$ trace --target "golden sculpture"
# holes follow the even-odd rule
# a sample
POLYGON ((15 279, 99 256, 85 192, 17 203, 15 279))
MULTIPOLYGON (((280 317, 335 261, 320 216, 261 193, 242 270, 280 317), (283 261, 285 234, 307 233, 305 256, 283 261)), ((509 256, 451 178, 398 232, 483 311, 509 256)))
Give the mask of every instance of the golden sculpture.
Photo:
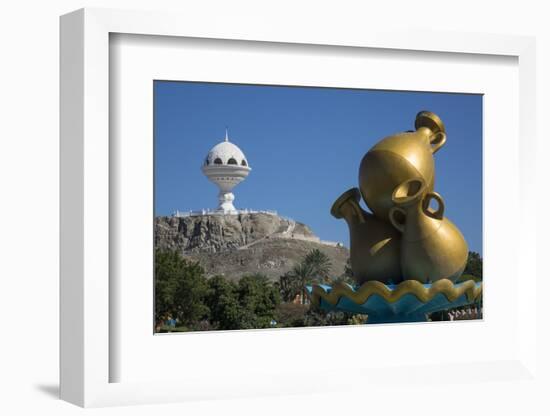
POLYGON ((423 178, 427 185, 429 192, 434 190, 435 170, 433 156, 445 143, 446 137, 444 124, 435 113, 424 111, 417 115, 415 123, 416 131, 396 134, 385 138, 370 149, 361 161, 359 172, 359 181, 361 193, 365 202, 375 215, 384 221, 388 221, 388 213, 393 204, 391 198, 393 190, 400 184, 409 179, 419 177, 423 178))
POLYGON ((447 138, 443 121, 435 114, 425 110, 416 115, 415 125, 416 131, 396 134, 383 139, 372 147, 362 159, 359 171, 359 192, 356 187, 344 193, 333 204, 331 214, 337 218, 344 218, 348 224, 350 235, 350 261, 355 280, 360 284, 370 281, 378 281, 384 283, 398 283, 403 280, 414 280, 425 284, 442 280, 453 282, 462 274, 466 264, 468 253, 466 241, 456 226, 444 216, 445 205, 441 196, 434 191, 435 171, 433 155, 445 144, 447 138), (359 204, 360 194, 373 214, 364 211, 359 204), (430 209, 430 203, 433 199, 438 203, 437 210, 430 209))
POLYGON ((344 218, 348 224, 350 235, 350 257, 351 267, 360 284, 373 279, 387 283, 398 283, 401 279, 400 248, 400 236, 398 231, 389 224, 366 212, 359 206, 360 194, 358 188, 353 188, 342 194, 334 203, 331 209, 331 214, 337 218, 344 218))
POLYGON ((392 195, 392 200, 395 206, 390 209, 389 218, 393 225, 402 233, 401 252, 401 265, 403 278, 407 280, 417 280, 424 283, 431 283, 438 280, 447 279, 454 282, 460 277, 465 268, 468 254, 468 247, 461 233, 453 223, 444 217, 445 206, 442 197, 436 192, 426 192, 427 185, 422 178, 408 180, 396 187, 392 195), (437 210, 433 210, 429 207, 431 199, 437 200, 438 206, 437 210))

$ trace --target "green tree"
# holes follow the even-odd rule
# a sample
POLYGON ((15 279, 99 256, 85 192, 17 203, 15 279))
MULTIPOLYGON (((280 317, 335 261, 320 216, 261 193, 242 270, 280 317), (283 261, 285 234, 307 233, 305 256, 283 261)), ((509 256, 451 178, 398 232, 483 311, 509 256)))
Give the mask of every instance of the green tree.
POLYGON ((316 275, 315 276, 314 269, 311 264, 302 261, 292 269, 291 275, 299 289, 299 292, 301 296, 301 303, 304 304, 306 297, 306 285, 314 283, 316 275))
POLYGON ((299 280, 295 278, 292 272, 288 272, 282 275, 281 275, 278 282, 278 286, 282 300, 285 302, 291 302, 295 299, 296 295, 301 294, 301 288, 299 280))
POLYGON ((200 321, 208 318, 209 310, 204 301, 207 291, 207 282, 204 276, 204 271, 198 262, 190 262, 186 260, 177 252, 156 250, 155 255, 155 318, 158 323, 169 316, 178 320, 180 325, 193 327, 200 321))
POLYGON ((230 282, 222 277, 214 277, 207 282, 209 287, 206 302, 210 310, 211 321, 214 327, 221 330, 264 328, 270 327, 275 314, 276 307, 280 302, 279 290, 267 280, 265 276, 257 274, 244 276, 236 283, 230 282))
POLYGON ((276 307, 280 302, 280 294, 276 287, 270 283, 268 279, 263 275, 259 274, 243 276, 238 282, 237 287, 239 302, 243 310, 243 327, 252 328, 266 328, 270 326, 274 316, 276 307))
POLYGON ((322 252, 318 249, 313 249, 305 256, 302 263, 310 268, 310 272, 313 277, 319 281, 326 282, 330 280, 330 276, 332 265, 330 258, 326 254, 322 252))
POLYGON ((206 298, 206 303, 210 310, 210 317, 212 325, 217 329, 228 330, 241 328, 241 324, 243 312, 238 300, 238 296, 235 284, 220 276, 212 277, 208 282, 208 292, 206 298))
POLYGON ((482 280, 483 274, 482 276, 483 263, 482 259, 479 253, 475 252, 469 252, 466 267, 463 274, 470 275, 482 280))
POLYGON ((307 254, 300 263, 294 266, 290 273, 284 276, 284 282, 280 282, 280 287, 284 287, 290 289, 282 295, 288 298, 288 294, 293 293, 295 298, 296 294, 301 294, 301 302, 305 304, 306 294, 306 285, 314 283, 326 283, 330 282, 330 273, 332 265, 329 257, 318 249, 314 249, 307 254))

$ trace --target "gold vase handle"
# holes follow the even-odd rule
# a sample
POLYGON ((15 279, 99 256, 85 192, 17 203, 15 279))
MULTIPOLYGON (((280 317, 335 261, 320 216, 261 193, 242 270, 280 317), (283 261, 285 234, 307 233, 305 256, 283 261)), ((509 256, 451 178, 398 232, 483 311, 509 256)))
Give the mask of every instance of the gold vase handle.
POLYGON ((432 153, 433 154, 435 154, 445 143, 447 139, 447 137, 446 133, 440 131, 436 133, 430 138, 430 142, 432 153))
POLYGON ((395 228, 402 233, 403 233, 405 228, 404 223, 399 222, 395 217, 396 213, 400 213, 402 216, 406 218, 406 211, 400 207, 394 206, 392 208, 391 206, 389 213, 389 217, 390 221, 395 228))
POLYGON ((435 192, 428 192, 424 198, 422 203, 423 210, 425 214, 431 217, 439 220, 443 219, 445 208, 445 204, 443 199, 439 193, 435 192), (436 200, 438 204, 438 208, 435 210, 431 209, 429 205, 432 199, 436 200))

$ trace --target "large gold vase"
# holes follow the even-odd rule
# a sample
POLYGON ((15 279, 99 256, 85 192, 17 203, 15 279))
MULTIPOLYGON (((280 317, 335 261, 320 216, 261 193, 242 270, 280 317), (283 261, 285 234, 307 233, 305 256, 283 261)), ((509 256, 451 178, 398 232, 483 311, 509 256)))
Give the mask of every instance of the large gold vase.
POLYGON ((414 178, 405 181, 396 187, 392 193, 392 201, 394 205, 389 212, 389 218, 392 223, 401 233, 401 266, 403 278, 417 280, 424 283, 429 283, 442 279, 448 279, 454 282, 463 272, 468 258, 468 246, 461 232, 451 221, 444 217, 445 206, 442 197, 438 194, 429 190, 428 185, 423 178, 414 178), (435 210, 429 207, 433 198, 439 207, 435 210))
POLYGON ((392 198, 392 192, 400 184, 409 179, 420 177, 425 181, 428 191, 433 191, 434 187, 435 173, 433 154, 443 146, 446 140, 445 128, 443 123, 436 114, 426 111, 422 111, 416 115, 415 125, 416 131, 399 133, 385 138, 372 147, 363 158, 360 165, 359 174, 360 190, 364 200, 373 213, 382 220, 387 221, 389 212, 393 205, 392 198))
POLYGON ((337 218, 344 218, 348 224, 350 236, 350 261, 355 280, 360 284, 367 281, 376 280, 386 283, 397 283, 401 281, 400 251, 400 233, 387 222, 382 221, 373 215, 366 212, 359 206, 360 192, 356 187, 342 194, 334 203, 331 209, 331 214, 337 218))

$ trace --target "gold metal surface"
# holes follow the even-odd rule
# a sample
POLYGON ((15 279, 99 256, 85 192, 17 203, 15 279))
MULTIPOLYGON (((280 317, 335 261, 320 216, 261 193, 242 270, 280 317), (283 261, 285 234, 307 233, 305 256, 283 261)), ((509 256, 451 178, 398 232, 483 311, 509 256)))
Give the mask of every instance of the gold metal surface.
POLYGON ((377 281, 386 283, 413 280, 424 283, 444 280, 455 281, 464 271, 468 254, 468 246, 462 234, 454 224, 444 216, 445 206, 443 198, 434 191, 435 173, 433 154, 446 143, 445 125, 437 115, 428 111, 421 111, 416 116, 415 125, 416 131, 396 134, 383 139, 372 147, 362 159, 359 171, 359 191, 355 188, 343 193, 333 205, 330 213, 337 218, 344 218, 348 224, 350 236, 350 260, 354 277, 359 284, 369 281, 377 281), (375 215, 365 212, 359 205, 360 195, 375 215), (438 202, 436 211, 429 207, 432 201, 438 202))
POLYGON ((370 281, 365 283, 355 291, 348 285, 344 283, 336 283, 329 292, 319 285, 314 285, 312 289, 311 299, 312 305, 319 306, 321 298, 332 306, 337 305, 341 297, 345 297, 349 299, 354 303, 358 305, 363 305, 373 295, 378 295, 388 302, 393 303, 397 301, 402 297, 409 294, 416 296, 420 301, 425 303, 431 300, 435 296, 439 294, 443 294, 449 302, 453 302, 465 293, 469 302, 473 302, 480 299, 482 295, 483 285, 476 286, 476 283, 472 280, 466 281, 462 284, 454 286, 453 282, 447 279, 443 279, 437 281, 428 288, 416 280, 405 280, 399 284, 392 290, 382 283, 377 281, 370 281))
POLYGON ((421 176, 425 181, 430 192, 434 189, 435 171, 433 156, 445 143, 446 137, 444 124, 436 114, 427 111, 423 111, 417 114, 415 123, 416 131, 399 133, 383 139, 370 149, 361 161, 359 172, 359 181, 361 193, 368 207, 376 216, 384 221, 388 221, 389 210, 393 205, 391 198, 392 193, 396 186, 408 179, 421 176))
POLYGON ((401 251, 401 266, 404 279, 413 279, 425 283, 429 283, 444 279, 455 281, 462 273, 466 265, 468 254, 468 246, 461 232, 451 221, 444 217, 445 206, 442 197, 436 193, 427 191, 427 186, 422 178, 415 178, 405 181, 396 187, 392 195, 392 200, 395 206, 390 209, 389 217, 393 225, 402 232, 401 251), (432 199, 437 201, 438 206, 437 210, 433 210, 429 207, 432 199))
POLYGON ((330 213, 337 218, 344 218, 348 224, 350 236, 350 260, 355 280, 360 283, 372 280, 376 280, 387 283, 397 283, 401 281, 400 252, 400 233, 389 224, 364 211, 359 205, 360 195, 358 188, 353 188, 341 195, 334 203, 330 213))

